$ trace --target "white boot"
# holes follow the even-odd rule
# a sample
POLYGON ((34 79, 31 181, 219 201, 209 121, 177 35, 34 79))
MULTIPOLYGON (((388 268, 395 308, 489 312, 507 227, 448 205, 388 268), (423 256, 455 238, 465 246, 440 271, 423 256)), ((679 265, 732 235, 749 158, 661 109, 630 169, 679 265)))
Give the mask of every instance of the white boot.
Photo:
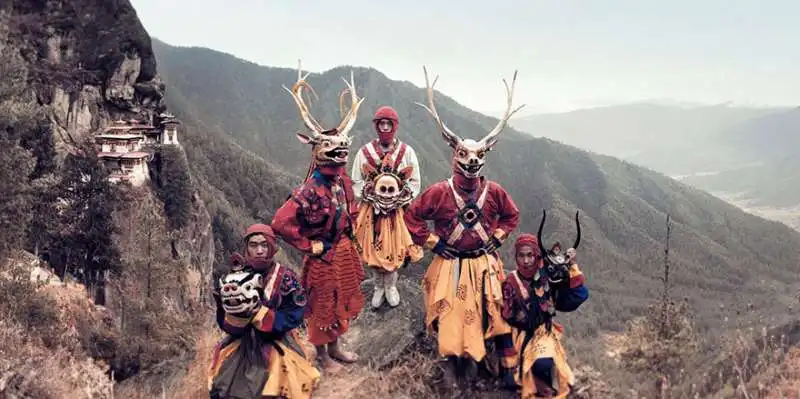
POLYGON ((400 295, 398 290, 396 284, 398 277, 398 272, 394 271, 385 275, 384 280, 385 281, 384 285, 386 288, 386 293, 385 293, 388 304, 392 307, 398 306, 400 302, 400 295))
POLYGON ((383 303, 385 292, 384 281, 384 277, 382 273, 375 271, 374 274, 374 291, 371 303, 372 307, 376 309, 380 307, 383 303))

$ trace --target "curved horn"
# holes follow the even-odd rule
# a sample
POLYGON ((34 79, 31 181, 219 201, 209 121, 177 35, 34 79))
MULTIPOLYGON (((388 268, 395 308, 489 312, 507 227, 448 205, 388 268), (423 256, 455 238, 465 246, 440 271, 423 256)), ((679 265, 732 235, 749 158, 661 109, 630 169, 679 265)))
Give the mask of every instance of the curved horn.
POLYGON ((427 90, 428 105, 427 106, 421 103, 417 102, 414 103, 426 109, 433 118, 439 127, 442 135, 445 140, 452 148, 456 148, 461 139, 458 135, 454 134, 444 123, 439 116, 434 103, 434 87, 439 76, 435 77, 432 85, 429 80, 426 67, 422 66, 424 71, 427 90))
POLYGON ((291 90, 284 85, 283 88, 290 93, 296 104, 299 110, 301 118, 304 122, 307 128, 313 132, 315 137, 325 130, 313 117, 303 98, 303 89, 308 88, 316 97, 316 94, 313 89, 305 80, 309 76, 310 72, 305 75, 302 74, 301 62, 298 59, 298 78, 296 83, 292 85, 291 90))
POLYGON ((576 211, 575 217, 575 221, 577 229, 577 237, 572 247, 573 249, 577 249, 580 242, 581 236, 581 228, 579 220, 579 211, 576 211))
POLYGON ((514 71, 511 87, 510 88, 505 78, 503 81, 507 94, 507 106, 503 116, 500 119, 498 123, 493 130, 488 133, 480 142, 481 146, 488 149, 492 147, 497 142, 497 137, 506 126, 508 121, 512 115, 519 111, 525 104, 521 105, 515 109, 512 110, 512 105, 514 89, 517 76, 517 71, 514 71))
POLYGON ((542 235, 542 233, 546 218, 546 211, 547 210, 543 209, 543 214, 537 234, 537 238, 538 244, 541 254, 543 258, 546 256, 546 250, 543 244, 542 235))
POLYGON ((345 78, 341 78, 347 86, 340 97, 340 113, 342 110, 342 105, 343 95, 348 92, 350 93, 351 101, 351 105, 350 109, 344 117, 337 129, 338 135, 346 136, 355 124, 357 117, 358 110, 365 98, 358 98, 354 82, 354 73, 351 69, 350 83, 345 78))

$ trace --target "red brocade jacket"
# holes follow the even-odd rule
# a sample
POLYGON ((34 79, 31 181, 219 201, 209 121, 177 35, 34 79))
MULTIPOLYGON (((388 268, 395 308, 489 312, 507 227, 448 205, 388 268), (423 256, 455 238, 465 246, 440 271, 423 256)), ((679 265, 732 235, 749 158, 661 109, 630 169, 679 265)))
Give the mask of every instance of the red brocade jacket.
MULTIPOLYGON (((290 198, 277 211, 271 223, 274 232, 290 245, 309 255, 320 255, 327 244, 328 248, 334 247, 343 234, 350 235, 359 209, 355 205, 351 179, 346 174, 342 173, 336 176, 325 176, 318 171, 314 171, 309 179, 293 190, 290 198)), ((333 251, 326 251, 320 258, 325 261, 331 263, 333 251)))
MULTIPOLYGON (((411 203, 404 217, 406 223, 415 244, 430 248, 434 246, 439 239, 447 240, 459 224, 459 209, 452 189, 447 180, 433 184, 429 187, 411 203), (427 221, 434 221, 434 232, 430 231, 427 221)), ((520 210, 505 189, 497 183, 481 177, 481 184, 471 194, 454 187, 465 203, 478 201, 485 186, 486 190, 485 199, 480 209, 479 222, 488 236, 493 235, 501 240, 505 238, 518 227, 520 210)), ((476 230, 467 228, 451 246, 460 251, 469 251, 478 249, 484 246, 484 242, 476 230)))

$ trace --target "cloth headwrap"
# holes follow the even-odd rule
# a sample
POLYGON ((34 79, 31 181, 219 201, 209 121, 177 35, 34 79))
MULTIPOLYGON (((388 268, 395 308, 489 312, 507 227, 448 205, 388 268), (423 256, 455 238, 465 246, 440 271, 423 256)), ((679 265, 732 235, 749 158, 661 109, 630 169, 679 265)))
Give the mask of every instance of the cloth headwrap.
POLYGON ((277 251, 277 238, 270 226, 263 224, 252 224, 246 231, 244 237, 244 247, 245 259, 248 265, 258 270, 263 270, 269 268, 274 263, 273 258, 277 251), (266 259, 260 258, 254 258, 250 257, 247 246, 248 239, 255 234, 260 234, 264 236, 269 249, 266 255, 266 259))
POLYGON ((537 237, 531 234, 527 233, 520 234, 515 243, 515 252, 520 250, 519 249, 524 246, 529 246, 533 248, 534 254, 536 256, 541 256, 540 250, 538 245, 538 241, 537 237))
POLYGON ((517 267, 521 274, 528 278, 532 277, 538 267, 540 267, 541 261, 540 263, 541 252, 538 245, 538 240, 536 236, 528 233, 524 233, 519 235, 515 243, 515 255, 524 246, 530 246, 536 259, 533 268, 517 263, 517 267))
POLYGON ((399 117, 396 111, 392 107, 386 106, 382 106, 375 113, 373 120, 379 139, 383 143, 390 143, 394 140, 399 124, 399 117), (392 121, 392 128, 390 132, 384 133, 377 129, 378 121, 385 119, 392 121))

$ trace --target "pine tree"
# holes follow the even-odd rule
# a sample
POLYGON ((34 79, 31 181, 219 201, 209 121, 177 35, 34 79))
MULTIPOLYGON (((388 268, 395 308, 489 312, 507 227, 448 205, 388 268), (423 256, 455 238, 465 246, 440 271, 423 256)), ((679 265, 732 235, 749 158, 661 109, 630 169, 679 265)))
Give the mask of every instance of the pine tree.
POLYGON ((29 153, 7 138, 4 132, 0 131, 0 147, 4 153, 0 158, 0 259, 4 258, 12 249, 21 248, 24 243, 26 229, 31 219, 31 198, 30 185, 27 177, 33 169, 35 162, 29 153))
POLYGON ((74 265, 81 281, 90 289, 96 288, 97 284, 104 284, 106 273, 119 271, 120 258, 118 250, 114 247, 113 236, 116 230, 111 217, 116 201, 116 193, 108 179, 108 173, 97 161, 94 151, 89 148, 83 148, 76 154, 70 154, 65 158, 64 172, 60 187, 61 197, 67 204, 61 215, 65 228, 60 235, 60 250, 63 266, 74 265))

